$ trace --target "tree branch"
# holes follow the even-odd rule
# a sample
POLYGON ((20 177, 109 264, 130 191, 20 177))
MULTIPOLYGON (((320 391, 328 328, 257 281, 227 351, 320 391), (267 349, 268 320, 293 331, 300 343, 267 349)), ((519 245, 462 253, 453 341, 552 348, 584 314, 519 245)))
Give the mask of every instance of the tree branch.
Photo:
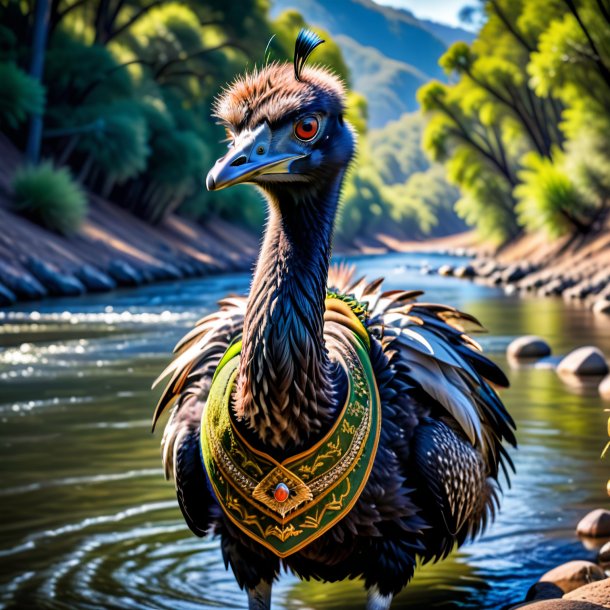
POLYGON ((240 43, 234 40, 230 40, 213 47, 198 51, 184 57, 174 58, 167 61, 167 62, 157 69, 154 75, 155 80, 164 74, 167 70, 167 69, 173 65, 191 60, 222 49, 228 47, 238 49, 246 55, 250 52, 240 43))
POLYGON ((597 66, 601 76, 605 83, 610 89, 610 69, 605 65, 597 48, 597 46, 590 33, 582 20, 573 0, 564 0, 564 2, 578 23, 581 30, 585 36, 593 53, 592 59, 597 66))
POLYGON ((153 2, 140 10, 123 24, 113 31, 110 31, 106 37, 105 42, 107 43, 128 29, 149 12, 154 8, 163 4, 166 0, 154 0, 153 2))
POLYGON ((495 0, 490 0, 490 4, 494 7, 496 13, 512 35, 516 38, 521 45, 530 53, 534 50, 517 29, 513 25, 500 7, 499 3, 495 0))

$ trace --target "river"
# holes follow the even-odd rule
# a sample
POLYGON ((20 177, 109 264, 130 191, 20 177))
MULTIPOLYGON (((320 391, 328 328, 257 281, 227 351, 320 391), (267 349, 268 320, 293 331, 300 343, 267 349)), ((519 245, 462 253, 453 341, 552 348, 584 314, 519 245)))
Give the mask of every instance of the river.
MULTIPOLYGON (((246 598, 224 567, 216 540, 194 538, 183 522, 171 483, 165 482, 161 471, 159 445, 162 426, 154 436, 150 433, 151 416, 158 394, 149 385, 167 362, 174 343, 226 293, 247 291, 249 275, 236 274, 71 299, 58 299, 18 306, 0 311, 0 609, 59 608, 79 609, 122 608, 184 610, 246 607, 246 598)), ((386 276, 386 288, 423 288, 426 300, 452 303, 482 320, 490 333, 477 337, 490 355, 507 370, 513 387, 502 395, 518 426, 519 451, 513 453, 517 469, 512 488, 505 491, 499 516, 483 537, 452 554, 446 561, 418 569, 411 585, 396 598, 393 609, 494 609, 523 598, 528 587, 546 570, 570 559, 595 557, 574 534, 576 523, 588 510, 609 504, 605 489, 609 468, 599 457, 607 438, 604 407, 594 388, 567 386, 548 368, 509 369, 503 352, 515 336, 532 333, 545 337, 558 355, 585 344, 595 344, 610 355, 610 322, 579 306, 565 305, 561 300, 505 297, 500 290, 454 279, 421 274, 418 269, 425 258, 436 266, 450 259, 423 255, 390 255, 355 259, 361 273, 386 276)), ((330 585, 302 582, 285 573, 274 587, 274 610, 363 608, 365 593, 357 581, 330 585)))

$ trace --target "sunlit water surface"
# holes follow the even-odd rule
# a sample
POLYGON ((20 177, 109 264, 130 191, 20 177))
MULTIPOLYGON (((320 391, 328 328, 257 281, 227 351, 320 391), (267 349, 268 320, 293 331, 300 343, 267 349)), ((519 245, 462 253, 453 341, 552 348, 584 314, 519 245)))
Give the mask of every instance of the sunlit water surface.
MULTIPOLYGON (((249 276, 242 274, 144 288, 71 300, 53 300, 4 310, 0 322, 0 608, 148 608, 179 610, 246 607, 246 599, 224 568, 217 541, 193 537, 183 523, 171 484, 163 480, 159 455, 160 432, 150 436, 150 417, 158 394, 149 389, 177 340, 226 293, 247 291, 249 276)), ((500 291, 449 278, 421 275, 417 269, 426 256, 391 255, 357 260, 361 273, 386 276, 386 288, 409 287, 426 289, 426 299, 451 303, 478 316, 491 332, 480 339, 492 357, 508 370, 513 387, 502 395, 517 422, 520 448, 514 455, 518 473, 503 498, 501 513, 484 537, 454 553, 447 561, 419 569, 411 585, 397 597, 393 608, 494 609, 521 598, 543 571, 572 558, 594 558, 595 550, 587 549, 574 533, 576 521, 591 508, 608 505, 605 490, 608 467, 598 458, 607 438, 603 405, 593 389, 565 386, 550 369, 509 370, 503 354, 510 339, 529 332, 545 336, 559 355, 578 345, 596 344, 610 354, 610 323, 576 306, 570 307, 557 300, 522 300, 503 296, 500 291)), ((363 607, 365 594, 358 581, 331 585, 302 583, 287 573, 274 588, 274 609, 352 609, 363 607)), ((432 265, 446 262, 441 258, 430 258, 432 265)))

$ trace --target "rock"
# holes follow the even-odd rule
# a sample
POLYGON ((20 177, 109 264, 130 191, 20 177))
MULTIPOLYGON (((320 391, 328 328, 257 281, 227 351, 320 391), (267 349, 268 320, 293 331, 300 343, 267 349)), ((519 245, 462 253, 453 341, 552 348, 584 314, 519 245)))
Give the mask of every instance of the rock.
POLYGON ((6 287, 0 283, 0 306, 9 305, 15 303, 17 299, 16 295, 10 290, 6 287))
POLYGON ((497 271, 496 271, 489 276, 488 277, 488 282, 493 286, 499 285, 503 283, 502 274, 501 272, 497 271))
POLYGON ((476 272, 479 277, 487 277, 494 273, 494 272, 498 270, 497 264, 492 260, 486 260, 488 261, 478 262, 476 272))
POLYGON ((452 266, 450 265, 443 265, 438 268, 438 269, 437 273, 442 276, 451 276, 454 274, 454 270, 452 266))
POLYGON ((598 348, 591 346, 586 346, 574 350, 562 359, 558 366, 557 371, 560 373, 570 373, 574 375, 603 375, 607 374, 609 370, 603 353, 598 348))
POLYGON ((545 573, 539 580, 539 582, 553 583, 565 593, 572 591, 577 588, 595 581, 605 579, 606 577, 604 571, 597 565, 588 561, 570 561, 559 566, 545 573))
POLYGON ((574 601, 582 601, 591 603, 603 608, 610 608, 610 579, 605 579, 584 586, 565 595, 563 599, 574 601))
POLYGON ((548 356, 551 354, 551 349, 547 342, 538 336, 530 335, 517 338, 510 343, 507 349, 507 356, 515 358, 540 358, 548 356))
POLYGON ((601 396, 605 399, 610 400, 610 375, 607 375, 601 382, 598 389, 601 396))
POLYGON ((552 599, 557 599, 563 596, 564 592, 557 584, 550 582, 540 582, 540 581, 533 584, 526 594, 525 601, 538 601, 552 599))
POLYGON ((577 532, 579 535, 591 537, 603 537, 610 536, 610 511, 603 509, 596 509, 587 514, 577 525, 577 532))
POLYGON ((0 279, 4 285, 20 299, 36 299, 44 297, 49 293, 40 282, 29 273, 24 270, 0 261, 0 279))
POLYGON ((592 309, 594 313, 599 314, 605 314, 610 315, 610 300, 602 299, 604 300, 599 300, 594 303, 592 309))
POLYGON ((144 276, 131 265, 125 261, 117 259, 111 262, 107 270, 110 275, 121 285, 138 285, 144 283, 144 276))
POLYGON ((512 607, 511 610, 515 610, 525 608, 528 610, 603 610, 604 607, 594 603, 584 601, 568 600, 563 598, 561 599, 554 599, 539 601, 535 601, 517 605, 512 607))
POLYGON ((501 276, 504 283, 510 283, 518 281, 524 278, 529 272, 523 267, 519 265, 511 265, 502 272, 501 276))
POLYGON ((604 567, 606 566, 610 566, 610 541, 605 543, 599 551, 598 556, 598 563, 604 567))
POLYGON ((455 268, 454 275, 459 278, 472 278, 476 276, 476 271, 472 265, 466 265, 455 268))
POLYGON ((85 286, 76 277, 61 272, 55 267, 38 259, 30 258, 26 265, 30 272, 45 286, 49 289, 50 293, 60 296, 77 296, 86 292, 85 286))
POLYGON ((86 287, 89 291, 96 292, 108 291, 116 288, 117 284, 111 277, 92 266, 88 265, 85 265, 76 271, 76 276, 86 287))
POLYGON ((183 275, 179 269, 175 265, 168 263, 161 263, 150 267, 151 274, 155 281, 162 281, 182 279, 183 275))

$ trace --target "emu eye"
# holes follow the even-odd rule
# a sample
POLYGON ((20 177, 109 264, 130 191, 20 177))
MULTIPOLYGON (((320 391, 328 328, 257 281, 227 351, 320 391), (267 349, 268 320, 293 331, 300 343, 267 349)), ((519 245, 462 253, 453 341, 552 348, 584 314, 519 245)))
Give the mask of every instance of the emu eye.
POLYGON ((319 128, 319 120, 314 116, 308 116, 301 119, 295 123, 294 129, 294 133, 297 138, 302 141, 310 141, 317 135, 319 128))

